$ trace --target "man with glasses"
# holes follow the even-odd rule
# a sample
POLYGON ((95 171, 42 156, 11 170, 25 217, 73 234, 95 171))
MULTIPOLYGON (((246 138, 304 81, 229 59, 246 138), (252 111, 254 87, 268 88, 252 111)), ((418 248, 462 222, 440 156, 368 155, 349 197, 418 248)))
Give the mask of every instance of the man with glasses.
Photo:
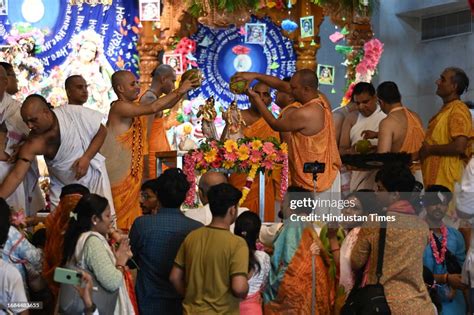
MULTIPOLYGON (((360 82, 355 85, 352 96, 356 105, 358 111, 350 114, 345 120, 342 128, 339 149, 341 155, 361 153, 356 150, 357 143, 363 139, 363 132, 366 130, 371 130, 378 132, 380 122, 387 116, 381 109, 378 104, 374 86, 370 83, 364 82, 360 82)), ((353 171, 350 184, 350 191, 354 191, 362 189, 374 189, 375 171, 353 171)), ((371 146, 377 146, 377 139, 370 140, 371 146)))

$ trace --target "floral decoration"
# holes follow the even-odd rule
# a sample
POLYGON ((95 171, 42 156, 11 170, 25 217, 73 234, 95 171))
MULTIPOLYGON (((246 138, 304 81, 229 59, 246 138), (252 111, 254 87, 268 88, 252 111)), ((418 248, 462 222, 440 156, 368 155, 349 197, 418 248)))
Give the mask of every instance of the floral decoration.
POLYGON ((382 54, 383 52, 383 43, 379 40, 374 38, 364 44, 364 51, 363 56, 354 59, 353 64, 357 64, 355 65, 356 73, 355 80, 349 83, 348 87, 342 101, 343 106, 347 105, 350 101, 352 94, 353 89, 355 85, 359 82, 371 82, 372 78, 374 75, 382 54))
POLYGON ((237 141, 229 139, 223 142, 214 140, 205 142, 196 150, 189 151, 184 158, 184 172, 192 187, 188 192, 185 203, 187 205, 193 205, 195 200, 196 171, 202 174, 211 169, 217 169, 229 172, 248 173, 247 181, 242 191, 242 197, 239 204, 244 202, 257 173, 265 171, 271 172, 277 165, 281 165, 282 169, 281 174, 281 178, 280 197, 283 198, 288 186, 288 148, 286 143, 281 143, 277 140, 273 138, 263 140, 256 138, 242 138, 237 141))

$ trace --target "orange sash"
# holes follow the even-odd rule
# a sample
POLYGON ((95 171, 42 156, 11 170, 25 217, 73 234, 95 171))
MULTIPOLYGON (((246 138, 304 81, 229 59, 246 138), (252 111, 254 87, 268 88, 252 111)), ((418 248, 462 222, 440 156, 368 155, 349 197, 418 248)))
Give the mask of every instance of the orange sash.
POLYGON ((119 183, 112 184, 112 194, 117 217, 117 225, 119 229, 128 231, 133 223, 136 217, 140 216, 141 210, 139 203, 140 197, 140 191, 143 175, 143 157, 147 150, 146 141, 146 125, 144 117, 133 117, 132 126, 123 134, 116 138, 117 142, 125 148, 131 151, 131 167, 126 177, 119 183))

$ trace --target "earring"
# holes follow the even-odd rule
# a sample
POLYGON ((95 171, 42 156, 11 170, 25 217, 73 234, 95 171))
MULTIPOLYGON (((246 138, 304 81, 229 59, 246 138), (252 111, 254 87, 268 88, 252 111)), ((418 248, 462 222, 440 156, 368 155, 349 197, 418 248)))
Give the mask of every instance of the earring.
POLYGON ((93 224, 94 226, 97 225, 97 222, 94 221, 93 224))

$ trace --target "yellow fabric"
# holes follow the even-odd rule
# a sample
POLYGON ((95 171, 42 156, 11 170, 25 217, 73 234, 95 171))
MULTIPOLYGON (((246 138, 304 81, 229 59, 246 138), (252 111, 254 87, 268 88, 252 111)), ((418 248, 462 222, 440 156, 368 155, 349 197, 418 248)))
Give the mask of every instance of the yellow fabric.
POLYGON ((155 155, 157 152, 170 151, 170 146, 166 135, 165 122, 165 117, 155 118, 152 125, 150 133, 150 138, 148 143, 149 147, 149 178, 156 178, 156 159, 155 155))
MULTIPOLYGON (((279 187, 279 177, 277 183, 274 183, 275 176, 270 176, 266 171, 265 178, 265 209, 264 222, 274 222, 275 202, 275 198, 279 193, 279 188, 275 192, 275 187, 279 187)), ((257 137, 263 140, 273 137, 279 140, 280 139, 279 134, 270 127, 262 117, 251 125, 246 127, 243 131, 245 137, 257 137)), ((258 214, 259 212, 259 176, 258 173, 251 186, 249 193, 245 201, 240 207, 245 207, 258 214)), ((247 179, 247 174, 233 173, 229 179, 229 183, 240 190, 245 186, 247 179)))
POLYGON ((146 129, 146 122, 145 117, 134 117, 130 128, 123 134, 116 137, 117 144, 122 146, 131 152, 131 166, 125 178, 117 183, 111 183, 112 189, 112 194, 117 217, 117 225, 119 229, 129 230, 136 217, 141 216, 141 209, 139 204, 140 196, 140 191, 143 175, 143 157, 147 152, 146 129))
MULTIPOLYGON (((441 109, 439 113, 432 118, 429 123, 425 141, 430 145, 443 145, 451 143, 456 137, 461 136, 471 137, 472 129, 472 121, 471 114, 467 106, 458 99, 447 104, 441 109)), ((422 170, 425 187, 436 184, 445 186, 453 192, 455 183, 461 180, 463 170, 471 153, 471 148, 469 144, 466 150, 464 156, 428 156, 422 163, 422 170)))
POLYGON ((318 174, 317 183, 317 191, 321 192, 329 189, 332 185, 342 164, 338 150, 330 105, 322 97, 311 100, 301 107, 316 106, 321 106, 324 110, 325 119, 323 129, 315 135, 311 136, 306 136, 298 132, 292 132, 289 153, 289 167, 291 175, 291 184, 302 187, 309 190, 313 190, 313 185, 312 174, 303 173, 303 166, 305 162, 312 162, 316 161, 326 164, 324 173, 318 174))
POLYGON ((240 300, 231 294, 231 277, 235 275, 243 275, 247 277, 249 249, 243 238, 234 235, 228 230, 205 226, 191 232, 180 247, 174 263, 185 271, 186 294, 183 301, 183 314, 239 314, 239 306, 240 300))

